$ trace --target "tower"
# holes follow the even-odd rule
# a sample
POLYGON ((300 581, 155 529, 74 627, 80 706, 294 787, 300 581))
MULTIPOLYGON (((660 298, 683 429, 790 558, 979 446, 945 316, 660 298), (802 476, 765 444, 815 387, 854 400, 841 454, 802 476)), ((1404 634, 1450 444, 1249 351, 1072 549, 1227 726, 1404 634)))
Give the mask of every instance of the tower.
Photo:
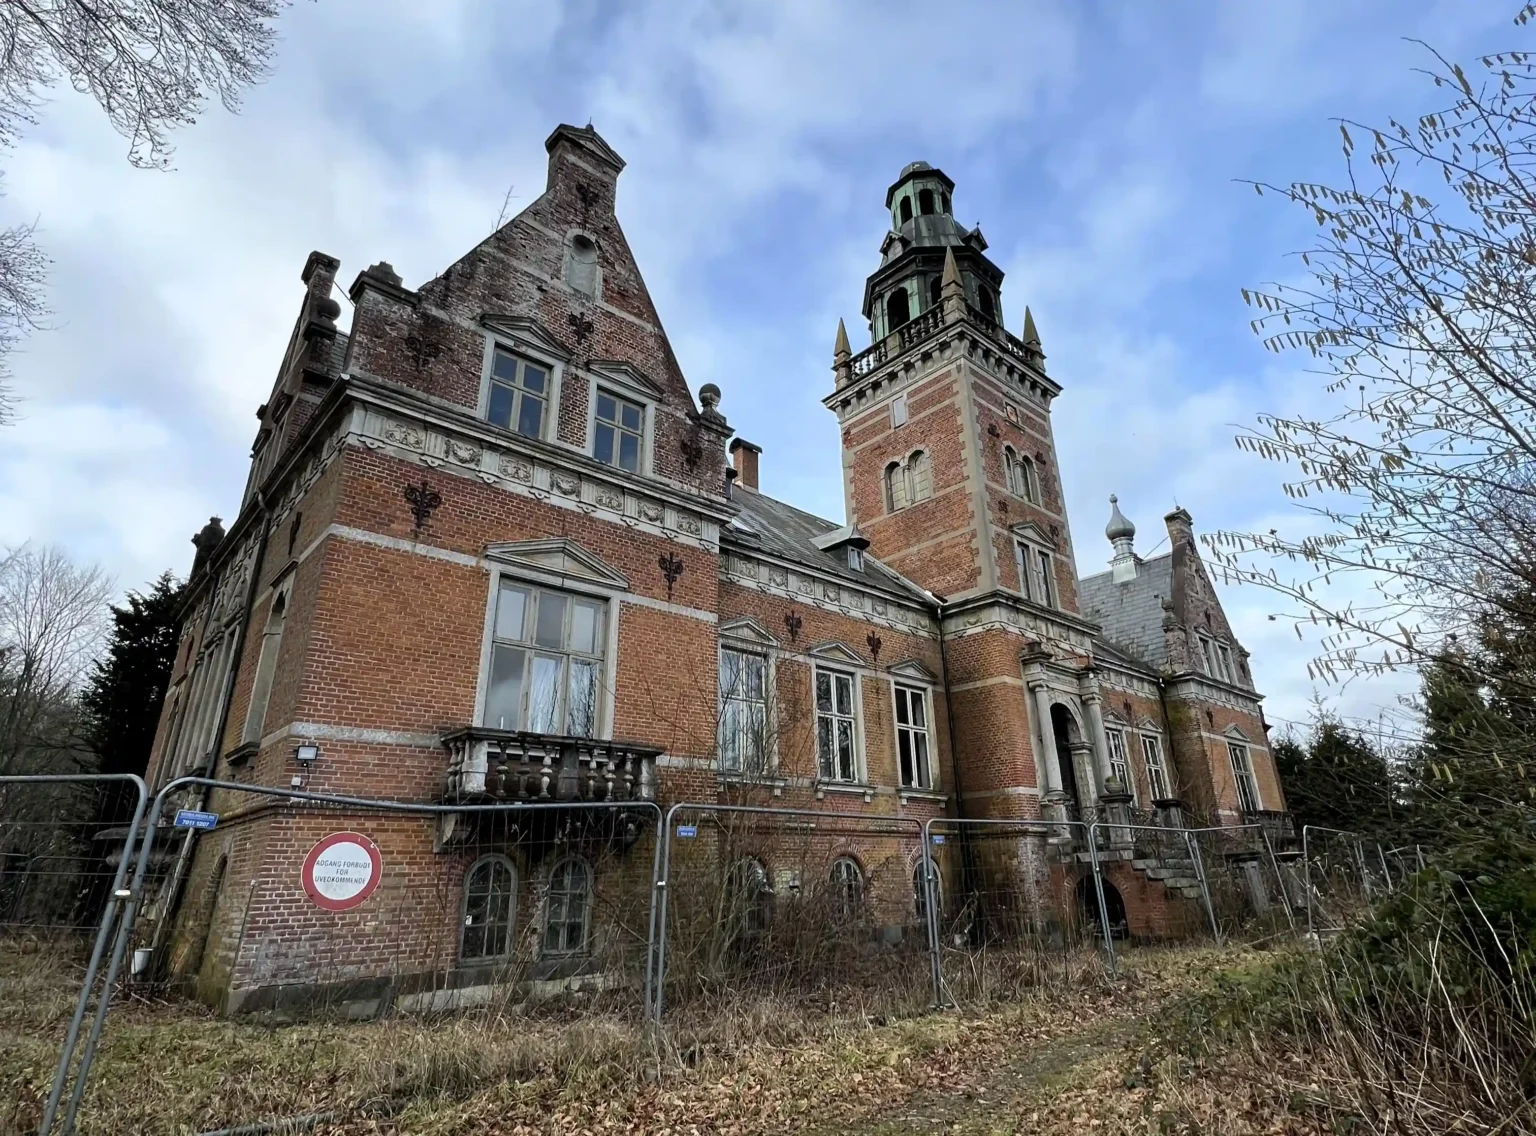
POLYGON ((1026 310, 1021 338, 998 322, 1003 271, 986 256, 987 242, 978 227, 966 228, 954 219, 952 179, 925 162, 907 165, 885 195, 892 227, 880 245, 880 264, 867 280, 862 308, 871 332, 871 346, 854 355, 841 325, 834 351, 835 390, 824 400, 842 425, 844 487, 848 519, 868 537, 872 555, 941 598, 944 635, 964 641, 948 655, 958 748, 965 755, 962 792, 988 801, 987 810, 1029 815, 1039 808, 1027 798, 1072 782, 1091 788, 1104 780, 1092 754, 1103 752, 1091 647, 1094 626, 1078 614, 1077 586, 1050 416, 1059 385, 1049 376, 1032 315, 1026 310), (1052 733, 1051 714, 1070 717, 1070 727, 1052 733), (1036 752, 1054 755, 1037 770, 1036 752))

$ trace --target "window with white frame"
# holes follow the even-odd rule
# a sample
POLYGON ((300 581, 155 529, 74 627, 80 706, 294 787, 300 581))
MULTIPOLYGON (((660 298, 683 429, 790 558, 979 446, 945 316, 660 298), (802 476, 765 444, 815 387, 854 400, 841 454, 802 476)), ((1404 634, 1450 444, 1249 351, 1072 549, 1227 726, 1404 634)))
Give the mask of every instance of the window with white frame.
POLYGON ((1245 813, 1260 812, 1261 804, 1249 746, 1235 742, 1229 742, 1228 747, 1231 764, 1237 791, 1239 807, 1245 813))
POLYGON ((1125 731, 1117 728, 1110 728, 1105 731, 1109 753, 1109 764, 1111 773, 1121 784, 1125 792, 1131 794, 1134 803, 1136 795, 1136 784, 1131 774, 1128 757, 1125 731))
POLYGON ((1050 552, 1020 540, 1016 545, 1017 561, 1020 579, 1020 586, 1026 598, 1043 606, 1056 607, 1056 592, 1054 576, 1053 557, 1050 552))
POLYGON ((1205 671, 1214 678, 1231 683, 1235 682, 1230 648, 1216 641, 1210 637, 1202 634, 1198 636, 1200 643, 1203 663, 1205 671))
POLYGON ((858 783, 857 732, 855 709, 855 678, 850 673, 818 667, 814 671, 819 776, 824 781, 858 783))
POLYGON ((645 408, 640 404, 620 397, 600 388, 596 395, 593 454, 598 461, 632 472, 639 472, 644 441, 645 408))
POLYGON ((897 744, 901 785, 906 787, 927 790, 933 787, 930 758, 929 719, 926 691, 920 688, 895 685, 895 715, 897 744))
POLYGON ((510 953, 516 905, 516 874, 513 865, 504 855, 489 855, 479 859, 470 868, 465 877, 460 956, 467 961, 500 958, 510 953))
POLYGON ((1236 677, 1232 662, 1232 656, 1229 646, 1218 642, 1216 646, 1220 675, 1226 682, 1235 684, 1236 677))
POLYGON ((551 371, 547 365, 525 358, 499 346, 494 349, 486 414, 490 423, 529 437, 542 438, 550 393, 551 371))
POLYGON ((840 921, 846 923, 857 922, 863 913, 865 885, 864 873, 857 861, 847 855, 836 859, 831 866, 830 879, 834 912, 840 921))
POLYGON ((767 772, 767 658, 760 654, 724 648, 720 656, 720 766, 722 772, 755 775, 767 772))
POLYGON ((607 637, 607 602, 504 579, 498 587, 492 632, 490 667, 482 724, 491 728, 592 737, 598 733, 599 695, 607 637))
POLYGON ((1150 791, 1153 802, 1172 798, 1171 789, 1163 756, 1161 740, 1157 735, 1144 733, 1141 736, 1142 753, 1150 791))
POLYGON ((545 904, 544 952, 551 954, 571 954, 585 950, 591 904, 592 875, 590 865, 583 859, 572 857, 559 862, 551 872, 545 904))

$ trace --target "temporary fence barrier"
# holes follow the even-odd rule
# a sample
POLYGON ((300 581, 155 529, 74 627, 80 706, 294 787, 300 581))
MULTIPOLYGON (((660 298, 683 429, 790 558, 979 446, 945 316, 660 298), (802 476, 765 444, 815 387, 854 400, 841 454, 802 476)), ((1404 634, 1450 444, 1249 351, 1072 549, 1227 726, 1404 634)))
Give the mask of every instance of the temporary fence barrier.
MULTIPOLYGON (((565 949, 578 942, 585 949, 600 896, 586 849, 634 845, 662 816, 654 800, 568 801, 441 805, 377 800, 188 777, 167 784, 150 803, 106 972, 105 989, 79 1051, 78 1066, 60 1130, 73 1133, 114 991, 141 913, 170 963, 194 981, 211 973, 217 984, 237 982, 240 1010, 343 1008, 350 1013, 462 1008, 545 981, 601 987, 606 964, 649 986, 647 933, 655 918, 634 911, 626 921, 634 939, 626 968, 624 943, 608 939, 594 951, 565 949), (189 842, 208 838, 204 826, 212 824, 227 844, 218 858, 178 856, 194 864, 181 899, 167 892, 178 877, 174 869, 161 873, 161 892, 151 896, 151 855, 171 796, 194 789, 237 807, 217 814, 200 809, 178 812, 189 842), (516 863, 500 849, 520 839, 545 849, 551 862, 535 902, 547 912, 538 933, 557 937, 529 952, 518 914, 529 907, 516 863), (288 866, 303 856, 299 879, 262 877, 258 857, 274 847, 284 850, 288 866), (421 919, 398 918, 408 897, 413 907, 435 895, 443 908, 433 930, 421 919), (381 889, 385 857, 398 856, 404 879, 381 889), (167 929, 174 910, 191 934, 167 929), (255 872, 240 888, 225 887, 249 869, 255 872), (253 837, 256 823, 264 824, 261 841, 253 837), (446 917, 456 904, 463 921, 446 917)), ((134 975, 165 964, 142 949, 135 952, 134 975)), ((60 1062, 62 1084, 72 1057, 67 1048, 60 1062)))
POLYGON ((834 811, 723 804, 677 803, 668 810, 658 849, 655 959, 649 1015, 659 1021, 670 985, 680 997, 741 988, 767 992, 821 992, 830 997, 900 999, 926 987, 933 972, 933 937, 923 896, 913 889, 933 873, 919 820, 834 811))
POLYGON ((1351 914, 1368 906, 1395 886, 1382 846, 1372 842, 1368 853, 1366 841, 1357 833, 1307 824, 1302 830, 1303 889, 1308 931, 1314 934, 1341 930, 1351 914))
POLYGON ((1124 929, 1115 925, 1090 827, 1085 822, 990 818, 933 818, 925 824, 925 839, 934 867, 927 880, 927 906, 934 947, 936 1002, 943 1005, 990 997, 999 992, 1054 979, 1095 939, 1102 948, 1110 972, 1117 967, 1114 940, 1124 929))
MULTIPOLYGON (((41 1120, 41 1131, 46 1134, 53 1125, 105 949, 127 894, 123 886, 148 796, 147 786, 139 776, 121 774, 0 775, 0 937, 12 944, 24 936, 33 940, 32 949, 47 948, 49 967, 76 956, 88 938, 91 943, 41 1120), (74 820, 73 812, 90 814, 74 820)), ((8 997, 3 1000, 19 1015, 28 1013, 27 999, 8 997)), ((98 1004, 106 1005, 109 980, 98 1004)))
MULTIPOLYGON (((938 1006, 993 996, 1015 984, 1057 980, 1101 950, 1110 973, 1117 971, 1116 938, 1129 936, 1131 910, 1151 937, 1182 937, 1205 925, 1218 942, 1278 908, 1293 926, 1298 898, 1313 926, 1319 881, 1332 880, 1343 845, 1322 850, 1337 834, 1303 829, 1300 897, 1261 824, 1195 829, 1098 821, 914 818, 833 810, 680 802, 664 812, 653 800, 575 800, 465 804, 386 801, 191 777, 171 782, 152 798, 135 778, 137 800, 101 902, 95 942, 39 1132, 74 1131, 112 998, 132 951, 134 979, 166 974, 229 1011, 347 1011, 349 1015, 458 1010, 561 991, 586 990, 602 1005, 621 1008, 638 992, 640 1015, 659 1022, 666 1003, 748 991, 818 998, 833 1006, 877 999, 938 1006), (87 1032, 80 1036, 103 958, 106 976, 87 1032), (185 792, 191 806, 168 825, 168 803, 185 792)), ((1378 849, 1374 870, 1354 840, 1348 860, 1360 890, 1389 887, 1404 850, 1378 849)))

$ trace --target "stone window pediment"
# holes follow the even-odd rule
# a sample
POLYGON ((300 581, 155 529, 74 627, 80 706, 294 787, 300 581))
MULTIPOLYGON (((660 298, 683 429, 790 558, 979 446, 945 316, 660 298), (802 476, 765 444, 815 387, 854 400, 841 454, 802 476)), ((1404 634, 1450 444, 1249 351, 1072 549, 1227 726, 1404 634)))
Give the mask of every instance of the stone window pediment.
POLYGON ((813 646, 808 653, 817 659, 833 663, 839 663, 858 666, 864 664, 863 658, 849 646, 840 642, 833 641, 813 646))
POLYGON ((531 572, 557 575, 570 582, 582 582, 606 589, 630 590, 628 579, 599 557, 565 537, 530 541, 492 543, 485 546, 484 557, 502 565, 531 572))
POLYGON ((890 673, 897 678, 924 684, 932 684, 937 682, 937 676, 921 662, 916 660, 906 660, 889 667, 890 673))
POLYGON ((664 395, 662 389, 637 367, 627 361, 613 360, 593 360, 589 365, 590 370, 606 385, 611 385, 623 393, 631 393, 650 400, 659 400, 664 395))
POLYGON ((510 340, 515 344, 521 344, 538 353, 545 354, 567 364, 573 357, 564 346, 541 322, 525 317, 513 315, 500 315, 487 313, 481 317, 481 324, 493 334, 510 340))
POLYGON ((752 644, 765 648, 777 646, 779 641, 758 621, 750 616, 732 620, 721 625, 719 635, 723 639, 752 644))

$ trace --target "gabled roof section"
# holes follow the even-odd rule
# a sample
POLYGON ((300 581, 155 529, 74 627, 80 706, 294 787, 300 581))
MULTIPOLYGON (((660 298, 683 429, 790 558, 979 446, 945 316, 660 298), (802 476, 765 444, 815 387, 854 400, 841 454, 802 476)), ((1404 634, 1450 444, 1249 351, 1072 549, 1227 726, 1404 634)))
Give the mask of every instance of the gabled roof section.
POLYGON ((1133 660, 1159 670, 1167 660, 1166 641, 1162 625, 1164 616, 1163 601, 1172 595, 1172 555, 1166 554, 1142 562, 1134 579, 1116 583, 1109 571, 1078 581, 1079 606, 1084 616, 1100 624, 1102 638, 1112 647, 1133 660))
POLYGON ((734 524, 722 529, 722 542, 749 551, 759 551, 829 575, 897 595, 912 602, 931 607, 932 600, 925 592, 866 553, 862 558, 863 569, 849 568, 847 555, 838 546, 837 538, 827 549, 817 544, 847 527, 803 511, 742 485, 732 489, 733 502, 741 510, 737 519, 748 531, 744 532, 734 524))

